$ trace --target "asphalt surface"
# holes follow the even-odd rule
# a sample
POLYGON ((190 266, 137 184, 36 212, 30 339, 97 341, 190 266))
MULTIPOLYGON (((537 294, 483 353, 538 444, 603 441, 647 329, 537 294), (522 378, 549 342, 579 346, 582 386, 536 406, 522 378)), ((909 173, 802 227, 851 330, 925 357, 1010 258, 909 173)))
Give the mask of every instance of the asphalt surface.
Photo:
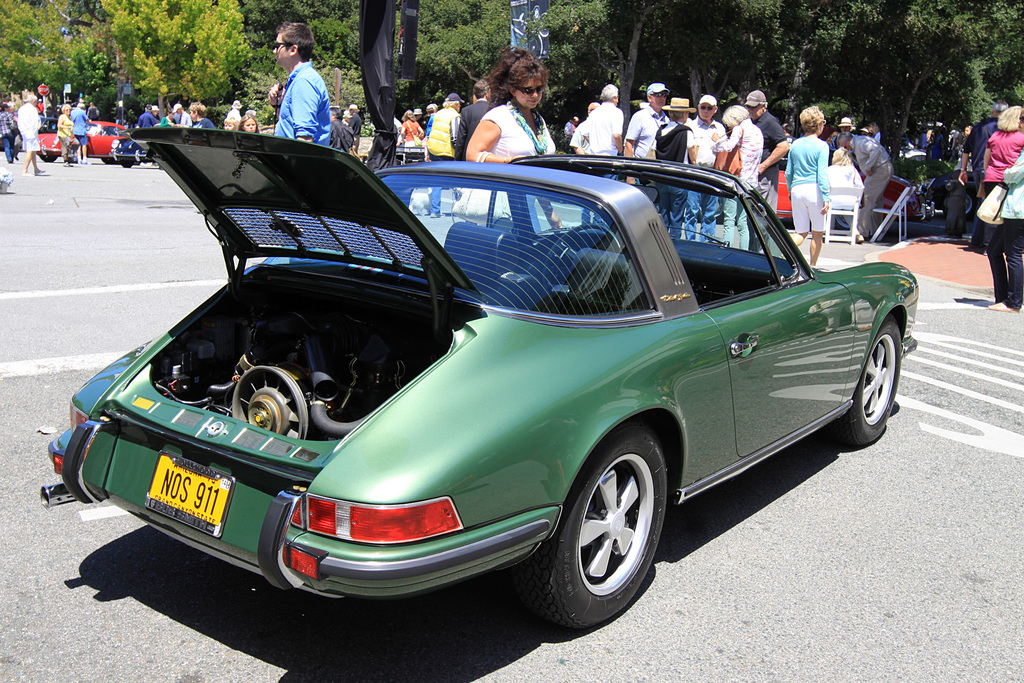
MULTIPOLYGON (((0 238, 6 262, 0 276, 0 437, 4 446, 0 486, 8 497, 0 539, 0 681, 158 680, 179 681, 524 681, 718 680, 751 681, 1019 681, 1023 660, 1020 642, 1024 613, 1024 354, 1019 317, 987 311, 986 290, 924 275, 916 331, 921 347, 905 360, 896 408, 883 439, 868 448, 847 451, 816 435, 680 507, 670 508, 653 571, 634 605, 616 621, 585 632, 568 631, 536 620, 517 603, 505 574, 495 573, 433 594, 394 602, 334 600, 273 588, 262 578, 195 552, 105 505, 40 508, 38 485, 57 481, 45 455, 47 443, 66 425, 68 398, 109 359, 167 330, 225 280, 220 250, 183 194, 156 168, 45 166, 48 176, 16 179, 12 195, 0 196, 0 238)), ((915 249, 919 246, 826 244, 821 265, 832 269, 915 249)), ((941 237, 941 225, 911 225, 912 238, 941 237)))

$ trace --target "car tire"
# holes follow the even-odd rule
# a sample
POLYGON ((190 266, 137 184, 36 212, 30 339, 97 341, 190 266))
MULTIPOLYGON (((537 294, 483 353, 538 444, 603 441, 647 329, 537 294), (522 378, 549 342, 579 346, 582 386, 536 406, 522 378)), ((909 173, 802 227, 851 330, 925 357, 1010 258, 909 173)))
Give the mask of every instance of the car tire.
POLYGON ((854 446, 866 446, 877 440, 883 433, 894 402, 898 386, 901 365, 902 351, 901 335, 895 322, 890 316, 883 323, 872 344, 853 397, 853 404, 848 412, 829 425, 833 436, 843 443, 854 446))
POLYGON ((528 608, 542 618, 571 628, 586 628, 614 618, 628 606, 648 573, 660 536, 665 514, 667 479, 664 456, 657 438, 647 428, 631 425, 617 430, 597 447, 574 484, 565 503, 563 517, 554 536, 542 544, 534 554, 515 567, 513 578, 519 597, 528 608))
POLYGON ((125 168, 130 168, 134 166, 135 165, 135 161, 119 161, 120 165, 125 168))
POLYGON ((44 162, 48 163, 52 163, 58 158, 57 156, 45 155, 39 155, 39 158, 43 160, 44 162))

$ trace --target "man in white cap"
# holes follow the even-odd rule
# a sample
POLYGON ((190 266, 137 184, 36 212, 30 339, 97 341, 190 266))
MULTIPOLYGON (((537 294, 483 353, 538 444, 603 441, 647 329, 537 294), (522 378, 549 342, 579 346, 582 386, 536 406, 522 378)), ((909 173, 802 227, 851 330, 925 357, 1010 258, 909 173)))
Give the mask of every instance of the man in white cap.
POLYGON ((646 90, 647 98, 647 106, 643 105, 631 118, 627 130, 624 146, 624 156, 629 157, 633 156, 643 158, 648 156, 659 128, 669 123, 669 117, 663 112, 669 93, 668 89, 662 82, 656 82, 649 85, 646 90))
POLYGON ((225 122, 229 120, 234 120, 239 123, 241 119, 241 108, 242 104, 239 100, 235 100, 232 104, 232 106, 228 112, 225 117, 225 122))
POLYGON ((778 209, 779 162, 789 152, 789 144, 786 134, 778 120, 767 111, 767 99, 761 90, 753 90, 748 95, 744 103, 753 122, 762 133, 764 144, 759 172, 758 188, 761 194, 773 209, 778 209))
MULTIPOLYGON (((717 156, 713 149, 715 139, 728 136, 724 126, 713 118, 717 111, 717 99, 708 93, 699 99, 697 110, 698 117, 687 122, 692 131, 693 140, 691 144, 697 146, 696 165, 713 169, 717 156)), ((685 214, 685 237, 699 241, 711 241, 717 237, 718 196, 696 191, 689 191, 687 195, 685 214)))

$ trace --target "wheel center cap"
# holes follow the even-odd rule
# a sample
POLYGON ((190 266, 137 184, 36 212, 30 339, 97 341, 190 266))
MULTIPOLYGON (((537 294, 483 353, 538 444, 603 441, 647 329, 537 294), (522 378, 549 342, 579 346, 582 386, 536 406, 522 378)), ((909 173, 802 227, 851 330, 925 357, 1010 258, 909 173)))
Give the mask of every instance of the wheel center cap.
POLYGON ((625 526, 625 521, 624 516, 621 512, 615 514, 611 521, 611 530, 613 535, 618 536, 623 530, 625 526))

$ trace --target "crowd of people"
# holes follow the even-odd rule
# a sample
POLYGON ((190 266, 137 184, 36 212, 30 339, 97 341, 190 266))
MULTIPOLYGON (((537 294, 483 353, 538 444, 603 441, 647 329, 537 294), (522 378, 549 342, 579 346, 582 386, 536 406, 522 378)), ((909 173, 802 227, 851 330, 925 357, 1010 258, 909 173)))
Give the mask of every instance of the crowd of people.
MULTIPOLYGON (((769 111, 765 93, 755 89, 717 118, 719 104, 715 95, 703 94, 694 108, 688 98, 672 97, 666 84, 654 81, 646 89, 646 100, 626 123, 615 84, 604 85, 583 121, 574 116, 561 130, 574 154, 625 156, 668 160, 727 171, 756 187, 772 208, 777 210, 781 162, 786 159, 785 174, 792 209, 794 240, 799 247, 810 234, 810 264, 815 265, 820 255, 834 188, 843 188, 836 201, 844 201, 848 189, 863 188, 862 208, 854 234, 856 242, 871 238, 880 225, 883 194, 895 170, 876 123, 868 122, 855 134, 852 118, 843 117, 836 128, 829 125, 819 107, 805 108, 799 115, 800 135, 795 138, 769 111)), ((524 49, 508 49, 486 77, 474 85, 469 105, 454 91, 438 104, 408 110, 393 123, 398 146, 423 149, 425 160, 506 163, 519 157, 555 153, 555 142, 540 109, 549 76, 543 63, 524 49)), ((998 187, 1007 192, 997 223, 976 222, 970 245, 987 251, 992 269, 996 302, 990 309, 1020 312, 1024 237, 1024 124, 1020 108, 997 102, 990 117, 953 136, 929 129, 919 141, 926 149, 961 155, 960 182, 971 169, 977 182, 979 201, 998 187)), ((274 135, 317 143, 357 154, 363 121, 355 104, 344 110, 330 104, 326 84, 310 63, 315 43, 311 29, 304 23, 288 22, 279 25, 272 51, 288 79, 271 87, 267 99, 277 112, 274 135)), ((738 201, 670 186, 659 186, 659 209, 672 236, 700 241, 720 241, 742 250, 752 246, 746 213, 738 201)), ((6 102, 0 111, 0 133, 9 164, 13 161, 15 125, 22 136, 26 157, 23 175, 41 175, 37 164, 39 116, 33 95, 14 116, 6 102)), ((82 105, 64 107, 56 126, 66 164, 84 162, 87 113, 82 105)), ((155 104, 140 116, 138 126, 214 127, 202 102, 193 102, 187 111, 180 102, 162 119, 155 104)), ((224 119, 225 130, 260 132, 255 110, 243 111, 237 99, 224 119)), ((430 197, 430 215, 440 215, 440 195, 430 197)))

